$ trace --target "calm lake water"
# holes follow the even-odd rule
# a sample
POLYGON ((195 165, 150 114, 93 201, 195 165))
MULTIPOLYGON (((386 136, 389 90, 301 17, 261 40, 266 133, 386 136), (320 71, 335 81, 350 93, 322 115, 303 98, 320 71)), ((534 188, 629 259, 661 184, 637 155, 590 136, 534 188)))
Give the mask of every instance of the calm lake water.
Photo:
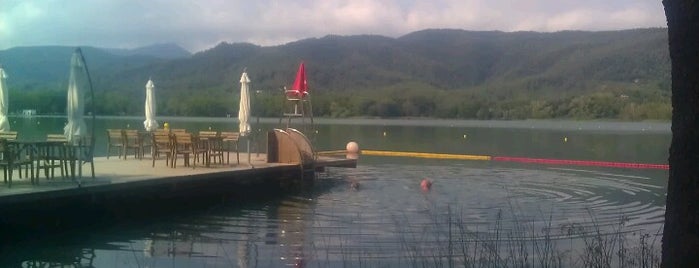
MULTIPOLYGON (((498 162, 362 156, 356 169, 332 169, 320 175, 314 185, 266 197, 238 198, 210 203, 204 206, 146 218, 65 230, 59 233, 26 238, 22 243, 1 246, 0 266, 42 267, 49 263, 71 266, 118 267, 276 267, 293 266, 320 267, 382 267, 441 266, 492 263, 511 266, 522 261, 537 266, 553 255, 567 266, 583 266, 586 262, 586 249, 597 244, 595 237, 603 237, 607 243, 628 244, 630 253, 640 247, 657 250, 660 245, 668 171, 498 162), (435 182, 431 191, 423 192, 418 185, 425 177, 435 182), (350 189, 351 180, 361 183, 358 190, 350 189)), ((626 162, 666 164, 671 136, 669 123, 539 121, 366 120, 317 120, 315 128, 307 130, 318 150, 342 150, 348 141, 357 141, 362 149, 626 162)), ((40 139, 47 133, 62 133, 65 118, 11 118, 12 128, 20 132, 20 139, 40 139)), ((172 127, 191 130, 238 130, 235 118, 164 118, 172 127)), ((105 155, 105 128, 142 128, 142 118, 97 118, 97 155, 105 155)), ((268 119, 252 126, 261 133, 277 125, 277 119, 268 119)), ((251 150, 264 149, 264 143, 252 142, 251 150)))

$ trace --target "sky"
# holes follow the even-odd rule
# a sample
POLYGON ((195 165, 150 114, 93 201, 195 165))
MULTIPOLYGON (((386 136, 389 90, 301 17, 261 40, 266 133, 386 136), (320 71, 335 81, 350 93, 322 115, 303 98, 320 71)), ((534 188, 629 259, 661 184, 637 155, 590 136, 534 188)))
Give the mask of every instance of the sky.
POLYGON ((273 46, 308 38, 318 38, 328 35, 347 35, 370 34, 398 37, 414 31, 435 28, 445 28, 478 31, 528 31, 551 32, 566 30, 602 31, 667 26, 662 0, 280 0, 100 0, 0 0, 0 50, 21 46, 61 45, 68 46, 92 46, 110 48, 133 48, 160 43, 175 43, 192 52, 202 51, 223 42, 233 43, 246 42, 264 46, 273 46))

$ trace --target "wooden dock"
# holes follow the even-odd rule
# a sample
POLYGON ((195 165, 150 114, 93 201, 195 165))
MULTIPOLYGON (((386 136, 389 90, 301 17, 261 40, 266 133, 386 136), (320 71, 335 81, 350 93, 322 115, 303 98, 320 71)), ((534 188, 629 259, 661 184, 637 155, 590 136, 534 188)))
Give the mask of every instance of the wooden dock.
MULTIPOLYGON (((348 159, 343 156, 319 156, 309 170, 307 165, 305 169, 298 164, 268 163, 266 154, 250 153, 250 160, 248 164, 248 154, 240 153, 240 164, 237 164, 234 156, 230 164, 212 164, 208 167, 200 165, 185 167, 181 158, 176 168, 167 166, 164 159, 157 159, 153 168, 151 158, 147 157, 141 160, 131 158, 124 160, 117 157, 95 157, 95 179, 91 178, 88 164, 83 166, 83 176, 79 181, 61 177, 57 169, 55 179, 46 179, 42 171, 37 183, 32 184, 29 178, 19 179, 15 172, 12 187, 0 183, 0 212, 13 208, 40 207, 44 208, 65 203, 70 200, 78 200, 83 203, 116 198, 148 199, 152 200, 167 199, 177 196, 191 196, 224 193, 229 189, 245 185, 276 185, 294 182, 317 171, 321 171, 328 167, 356 167, 357 159, 348 159)), ((0 222, 4 218, 0 213, 0 222)))
POLYGON ((357 167, 357 158, 341 154, 328 155, 316 153, 305 136, 295 129, 275 129, 268 132, 267 153, 239 153, 239 164, 235 155, 231 155, 231 163, 211 163, 208 167, 198 163, 186 166, 181 158, 175 168, 169 166, 164 158, 156 159, 154 167, 152 158, 136 159, 132 157, 128 159, 98 157, 93 159, 96 178, 92 178, 89 164, 82 165, 82 176, 64 178, 56 171, 54 178, 50 179, 41 174, 33 181, 28 178, 20 179, 18 175, 13 176, 12 185, 0 184, 0 226, 10 227, 1 230, 13 230, 13 226, 22 228, 36 224, 36 228, 59 227, 45 222, 62 222, 71 221, 78 224, 91 217, 106 218, 120 218, 135 211, 148 214, 163 210, 178 209, 205 200, 235 196, 241 197, 246 196, 251 197, 278 192, 291 186, 313 182, 316 172, 324 171, 327 167, 357 167))

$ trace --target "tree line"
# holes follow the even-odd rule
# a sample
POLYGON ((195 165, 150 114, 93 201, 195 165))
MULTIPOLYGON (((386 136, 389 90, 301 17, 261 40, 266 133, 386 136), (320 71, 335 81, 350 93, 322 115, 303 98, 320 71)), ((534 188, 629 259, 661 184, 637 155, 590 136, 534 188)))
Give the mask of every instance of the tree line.
MULTIPOLYGON (((338 118, 361 117, 393 118, 404 117, 423 117, 457 119, 502 120, 541 119, 616 119, 633 121, 642 120, 670 120, 672 111, 669 91, 625 85, 576 95, 560 96, 491 95, 473 91, 426 89, 388 89, 371 91, 343 92, 336 91, 312 92, 310 98, 314 116, 338 118)), ((195 91, 161 91, 157 93, 157 115, 219 117, 236 116, 238 111, 239 92, 231 90, 227 91, 212 89, 195 91)), ((25 109, 34 109, 39 114, 65 114, 66 100, 65 90, 48 89, 26 91, 10 90, 10 111, 18 113, 25 109)), ((95 95, 96 115, 138 116, 144 114, 144 97, 120 94, 113 91, 97 91, 95 95)), ((280 90, 256 90, 251 94, 252 110, 253 116, 268 117, 278 117, 282 112, 285 99, 280 90)))

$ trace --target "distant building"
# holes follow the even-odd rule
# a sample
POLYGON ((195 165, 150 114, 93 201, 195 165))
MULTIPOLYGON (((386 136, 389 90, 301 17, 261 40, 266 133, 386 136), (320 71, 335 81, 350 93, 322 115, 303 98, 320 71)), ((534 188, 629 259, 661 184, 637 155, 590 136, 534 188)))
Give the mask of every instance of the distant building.
POLYGON ((22 113, 22 116, 28 117, 35 116, 36 114, 36 110, 34 109, 23 109, 21 115, 22 113))

